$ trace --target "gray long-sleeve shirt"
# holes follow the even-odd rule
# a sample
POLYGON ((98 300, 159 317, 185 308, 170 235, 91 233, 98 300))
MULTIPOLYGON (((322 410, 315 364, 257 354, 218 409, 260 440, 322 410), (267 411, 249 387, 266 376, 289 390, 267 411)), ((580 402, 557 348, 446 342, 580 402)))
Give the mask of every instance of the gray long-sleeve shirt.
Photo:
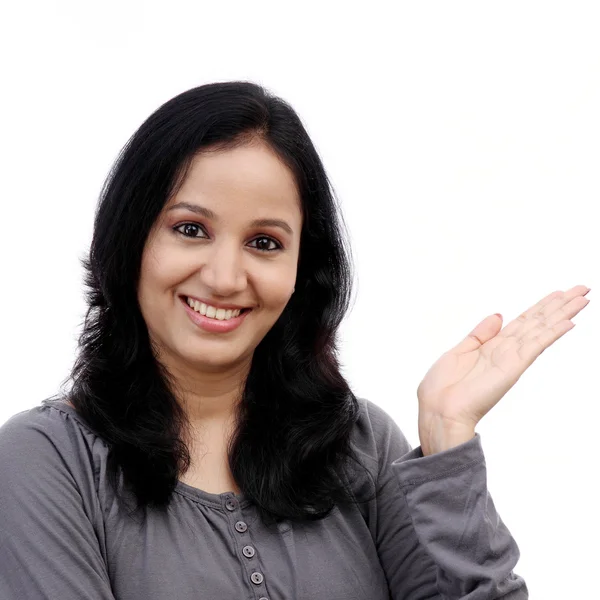
POLYGON ((147 510, 142 521, 133 521, 117 501, 106 479, 108 445, 95 435, 72 407, 54 398, 14 415, 0 427, 0 599, 5 600, 243 600, 493 600, 521 600, 529 597, 525 581, 512 571, 519 558, 519 548, 496 511, 487 489, 485 461, 480 436, 449 450, 423 458, 420 447, 413 450, 392 418, 373 402, 360 398, 361 414, 353 432, 353 445, 374 479, 349 473, 354 486, 377 485, 381 495, 368 504, 335 510, 324 520, 301 525, 285 522, 274 532, 263 527, 243 494, 211 494, 179 481, 167 515, 147 510))

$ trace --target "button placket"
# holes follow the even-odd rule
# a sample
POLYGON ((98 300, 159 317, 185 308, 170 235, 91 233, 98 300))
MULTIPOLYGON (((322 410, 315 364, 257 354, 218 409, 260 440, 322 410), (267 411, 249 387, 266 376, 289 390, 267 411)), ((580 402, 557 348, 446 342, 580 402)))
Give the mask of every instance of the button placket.
MULTIPOLYGON (((258 586, 265 583, 263 574, 258 570, 260 567, 256 554, 255 548, 249 544, 245 544, 242 549, 242 553, 248 560, 247 567, 250 572, 250 580, 253 585, 258 586)), ((249 534, 248 524, 241 519, 237 515, 232 514, 236 511, 240 509, 239 504, 236 498, 227 497, 225 501, 225 507, 232 517, 239 519, 234 524, 234 528, 240 535, 249 534)), ((265 596, 261 596, 260 600, 270 600, 265 596)))

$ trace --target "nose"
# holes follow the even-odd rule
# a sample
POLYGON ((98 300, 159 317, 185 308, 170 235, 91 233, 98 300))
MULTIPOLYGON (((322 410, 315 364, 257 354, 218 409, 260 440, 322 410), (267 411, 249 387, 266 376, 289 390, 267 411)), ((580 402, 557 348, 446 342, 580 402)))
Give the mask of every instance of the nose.
POLYGON ((227 297, 243 291, 248 283, 244 265, 243 251, 232 244, 214 244, 203 256, 204 260, 200 270, 200 277, 204 285, 213 295, 227 297))

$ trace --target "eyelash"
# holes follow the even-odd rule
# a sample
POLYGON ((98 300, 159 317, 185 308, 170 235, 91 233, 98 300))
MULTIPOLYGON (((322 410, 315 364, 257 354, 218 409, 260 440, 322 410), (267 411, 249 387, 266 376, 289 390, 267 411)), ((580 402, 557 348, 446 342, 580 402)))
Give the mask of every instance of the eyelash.
MULTIPOLYGON (((192 222, 186 222, 178 225, 173 228, 175 232, 187 239, 206 239, 201 237, 185 235, 183 232, 179 231, 180 228, 189 225, 196 227, 206 233, 204 229, 200 224, 192 222)), ((260 239, 266 239, 273 242, 276 246, 276 248, 267 250, 256 248, 255 249, 263 253, 268 253, 283 249, 282 244, 275 239, 269 236, 262 235, 251 241, 254 241, 260 239)))

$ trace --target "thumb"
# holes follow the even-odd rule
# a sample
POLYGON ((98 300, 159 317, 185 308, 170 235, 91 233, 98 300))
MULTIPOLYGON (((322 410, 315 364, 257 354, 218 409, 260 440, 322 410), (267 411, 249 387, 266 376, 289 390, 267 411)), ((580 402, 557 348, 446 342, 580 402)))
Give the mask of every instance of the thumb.
POLYGON ((453 353, 461 354, 476 350, 488 341, 497 335, 501 329, 503 321, 501 314, 497 313, 489 316, 484 319, 458 344, 450 351, 453 353))

